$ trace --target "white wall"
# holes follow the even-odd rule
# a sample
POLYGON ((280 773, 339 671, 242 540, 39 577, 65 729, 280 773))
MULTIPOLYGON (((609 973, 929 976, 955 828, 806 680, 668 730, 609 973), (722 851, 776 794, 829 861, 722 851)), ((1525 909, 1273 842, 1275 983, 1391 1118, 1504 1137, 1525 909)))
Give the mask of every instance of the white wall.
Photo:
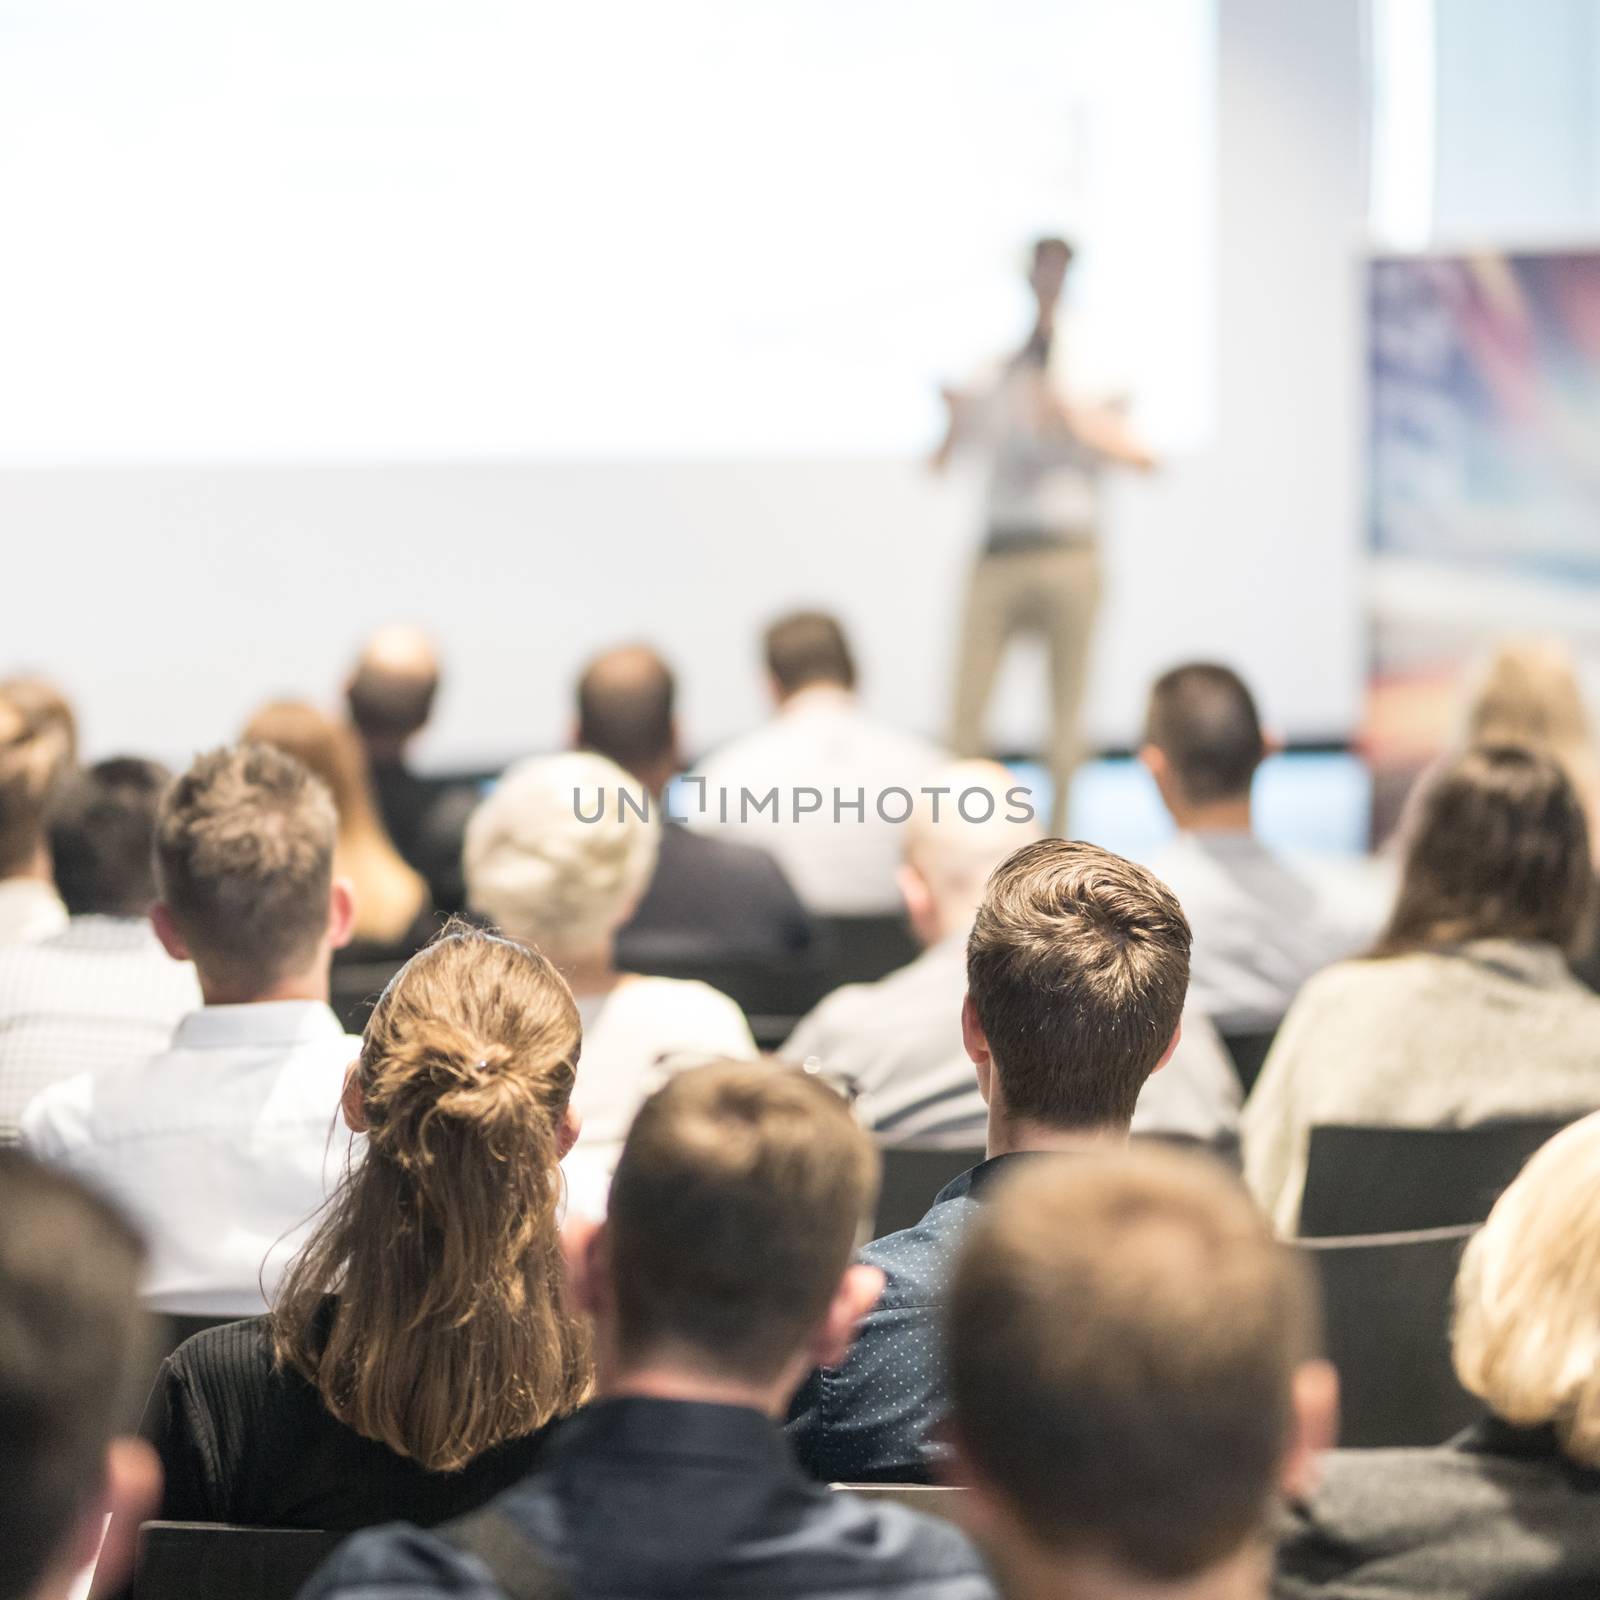
MULTIPOLYGON (((570 676, 589 649, 616 636, 650 635, 681 663, 689 740, 714 741, 760 711, 752 639, 763 618, 794 601, 838 606, 858 635, 871 696, 888 715, 933 732, 943 723, 958 586, 977 527, 975 484, 937 484, 911 462, 862 460, 523 462, 158 468, 0 472, 0 537, 4 550, 0 664, 45 668, 81 698, 91 748, 138 747, 173 757, 232 732, 256 700, 279 691, 330 695, 359 632, 393 614, 431 621, 444 637, 453 675, 433 753, 440 761, 501 756, 563 738, 570 676)), ((1219 0, 1217 157, 1218 397, 1216 437, 1153 481, 1119 485, 1109 523, 1113 584, 1097 656, 1091 722, 1102 739, 1130 739, 1150 674, 1196 651, 1232 659, 1258 683, 1269 715, 1290 735, 1340 733, 1353 725, 1363 680, 1355 572, 1359 533, 1357 261, 1364 190, 1359 7, 1344 0, 1219 0)), ((994 731, 1004 741, 1031 741, 1040 723, 1036 681, 1017 660, 994 731)), ((1185 238, 1171 238, 1170 272, 1185 272, 1185 238)))

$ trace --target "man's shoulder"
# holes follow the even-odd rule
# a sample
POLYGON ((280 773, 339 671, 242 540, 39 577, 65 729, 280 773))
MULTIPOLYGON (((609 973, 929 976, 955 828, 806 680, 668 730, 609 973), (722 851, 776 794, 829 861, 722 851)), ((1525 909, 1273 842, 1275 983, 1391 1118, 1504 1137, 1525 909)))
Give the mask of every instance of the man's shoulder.
POLYGON ((868 1243, 860 1253, 861 1263, 879 1268, 885 1275, 885 1288, 874 1310, 867 1315, 864 1327, 886 1313, 902 1311, 917 1306, 941 1302, 960 1234, 977 1204, 969 1193, 961 1191, 939 1199, 916 1224, 868 1243))
POLYGON ((19 1123, 23 1142, 36 1153, 47 1158, 63 1159, 92 1143, 94 1118, 101 1072, 81 1072, 47 1085, 25 1107, 19 1123))
MULTIPOLYGON (((949 1520, 883 1498, 863 1496, 846 1491, 831 1491, 824 1515, 833 1528, 829 1546, 845 1563, 875 1570, 873 1580, 860 1584, 861 1589, 876 1593, 908 1591, 945 1600, 970 1597, 980 1600, 995 1593, 980 1553, 961 1530, 949 1520)), ((856 1590, 847 1572, 827 1574, 843 1581, 833 1584, 819 1583, 819 1594, 826 1594, 835 1587, 856 1590)))
POLYGON ((662 829, 661 848, 663 855, 674 855, 697 871, 714 872, 725 879, 740 879, 744 888, 778 889, 788 895, 789 887, 775 858, 764 848, 714 834, 694 831, 688 824, 693 819, 694 811, 688 811, 682 821, 671 821, 662 829))
POLYGON ((331 1600, 345 1596, 362 1596, 369 1600, 420 1600, 424 1597, 450 1597, 454 1600, 503 1600, 502 1592, 482 1563, 460 1550, 439 1535, 407 1524, 393 1524, 362 1531, 339 1545, 302 1591, 299 1600, 331 1600))

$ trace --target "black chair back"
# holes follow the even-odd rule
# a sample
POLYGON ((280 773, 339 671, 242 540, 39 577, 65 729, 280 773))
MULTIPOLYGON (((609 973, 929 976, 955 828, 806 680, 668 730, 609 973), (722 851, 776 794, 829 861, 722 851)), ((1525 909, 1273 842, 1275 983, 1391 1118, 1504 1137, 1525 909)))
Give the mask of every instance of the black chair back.
POLYGON ((1276 1028, 1259 1031, 1226 1033, 1222 1035, 1224 1046, 1230 1057, 1244 1095, 1248 1097, 1261 1071, 1276 1035, 1276 1028))
POLYGON ((830 989, 849 982, 873 982, 906 965, 917 957, 921 949, 902 912, 875 916, 839 916, 818 918, 819 940, 831 973, 830 989))
POLYGON ((219 1524, 148 1522, 141 1527, 139 1551, 130 1600, 291 1600, 345 1535, 314 1530, 237 1527, 219 1524))
POLYGON ((1302 1237, 1337 1237, 1419 1230, 1483 1222, 1497 1199, 1533 1152, 1580 1114, 1578 1110, 1566 1116, 1495 1121, 1465 1128, 1414 1128, 1329 1125, 1312 1128, 1299 1228, 1302 1237))
POLYGON ((1347 1447, 1430 1446, 1442 1443, 1481 1414, 1481 1405, 1456 1383, 1449 1350, 1450 1305, 1461 1252, 1474 1227, 1465 1226, 1356 1238, 1299 1240, 1298 1246, 1318 1274, 1322 1292, 1327 1353, 1340 1376, 1340 1444, 1347 1447))
POLYGON ((882 1179, 873 1232, 877 1239, 919 1222, 945 1184, 986 1159, 984 1150, 907 1146, 881 1147, 882 1179))

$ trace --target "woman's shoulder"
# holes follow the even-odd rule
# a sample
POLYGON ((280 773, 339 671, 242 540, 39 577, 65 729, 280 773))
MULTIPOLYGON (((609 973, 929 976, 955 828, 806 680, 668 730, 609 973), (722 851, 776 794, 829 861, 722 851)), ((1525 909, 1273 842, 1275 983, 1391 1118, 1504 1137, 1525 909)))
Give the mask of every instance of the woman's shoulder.
POLYGON ((1511 1558, 1518 1543, 1546 1539, 1553 1530, 1587 1530, 1583 1543, 1591 1551, 1600 1550, 1600 1474, 1574 1474, 1557 1455, 1518 1455, 1462 1447, 1460 1442, 1428 1448, 1333 1451, 1321 1459, 1318 1484, 1310 1499, 1287 1510, 1280 1526, 1280 1565, 1288 1572, 1322 1567, 1335 1556, 1355 1564, 1405 1551, 1416 1561, 1449 1560, 1448 1552, 1469 1544, 1477 1555, 1494 1548, 1511 1558))

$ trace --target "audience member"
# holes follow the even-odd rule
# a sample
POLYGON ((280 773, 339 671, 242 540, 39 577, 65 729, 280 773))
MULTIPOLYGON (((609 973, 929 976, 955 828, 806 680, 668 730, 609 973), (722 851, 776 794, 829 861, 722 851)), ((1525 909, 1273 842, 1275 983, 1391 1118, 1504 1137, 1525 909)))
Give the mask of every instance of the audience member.
POLYGON ((1508 641, 1497 650, 1473 688, 1465 718, 1468 744, 1513 744, 1542 750, 1559 760, 1583 803, 1590 832, 1591 851, 1600 855, 1600 750, 1570 652, 1557 641, 1532 639, 1508 641))
POLYGON ((376 630, 363 647, 345 692, 352 723, 363 745, 373 788, 384 826, 403 858, 426 879, 434 907, 446 912, 459 911, 466 901, 460 858, 463 829, 478 796, 473 785, 423 776, 410 763, 411 750, 429 722, 441 681, 440 663, 432 640, 422 629, 402 624, 390 624, 376 630))
POLYGON ((1473 749, 1443 765, 1426 784, 1413 811, 1398 900, 1387 928, 1370 957, 1339 963, 1309 981, 1290 1010, 1244 1110, 1245 1173, 1258 1199, 1285 1234, 1296 1229, 1310 1132, 1318 1123, 1437 1126, 1588 1110, 1600 1104, 1600 1001, 1569 972, 1566 956, 1587 911, 1594 883, 1581 801, 1553 757, 1507 746, 1473 749))
POLYGON ((1304 1266, 1276 1242, 1237 1182, 1202 1157, 1149 1150, 1095 1162, 1032 1165, 1009 1179, 973 1224, 956 1267, 947 1320, 955 1475, 969 1486, 960 1514, 989 1554, 1004 1592, 1014 1600, 1125 1600, 1153 1596, 1266 1600, 1272 1568, 1271 1527, 1279 1496, 1304 1492, 1333 1433, 1337 1384, 1331 1369, 1313 1358, 1317 1339, 1315 1291, 1304 1266))
POLYGON ((71 703, 57 686, 46 678, 20 673, 0 681, 0 696, 22 711, 26 717, 51 733, 61 743, 63 766, 72 767, 79 763, 79 731, 76 715, 71 703))
POLYGON ((54 887, 45 818, 56 786, 72 765, 72 742, 67 726, 46 708, 25 698, 13 698, 0 690, 0 946, 36 941, 63 931, 68 914, 54 887))
POLYGON ((347 938, 353 914, 349 886, 332 875, 337 818, 326 788, 292 758, 268 746, 246 744, 201 755, 164 795, 157 820, 155 932, 172 958, 194 961, 204 1005, 181 1020, 165 1051, 58 1082, 33 1100, 23 1117, 23 1137, 36 1151, 117 1195, 142 1225, 151 1250, 143 1292, 153 1308, 173 1313, 250 1315, 261 1311, 308 1232, 308 1221, 337 1185, 344 1158, 332 1129, 343 1075, 361 1041, 346 1037, 327 1003, 330 956, 347 938))
MULTIPOLYGON (((1509 641, 1498 650, 1475 685, 1466 714, 1466 734, 1473 744, 1515 744, 1543 750, 1559 761, 1583 803, 1589 830, 1591 857, 1600 865, 1600 749, 1570 651, 1554 640, 1509 641)), ((1574 973, 1593 990, 1600 991, 1600 902, 1592 904, 1569 957, 1574 973)))
POLYGON ((466 835, 465 862, 471 904, 509 936, 536 946, 556 964, 572 987, 583 1022, 584 1068, 572 1098, 586 1130, 585 1148, 596 1161, 612 1164, 635 1111, 659 1070, 676 1058, 753 1057, 756 1049, 743 1014, 735 1003, 703 982, 633 975, 617 967, 614 940, 645 891, 656 857, 658 822, 642 813, 637 788, 614 763, 588 752, 529 759, 511 769, 472 817, 466 835))
POLYGON ((146 915, 156 897, 153 848, 157 807, 169 775, 156 763, 121 757, 101 762, 65 780, 49 813, 48 836, 57 887, 71 918, 63 931, 37 943, 0 949, 0 1141, 14 1137, 27 1102, 49 1085, 83 1071, 119 1064, 160 1049, 184 1015, 201 1003, 193 965, 172 959, 157 939, 146 915))
POLYGON ((930 1476, 926 1448, 947 1406, 938 1319, 960 1236, 998 1178, 1044 1151, 1070 1155, 1124 1144, 1144 1083, 1176 1050, 1188 977, 1190 934, 1182 910, 1170 892, 1146 870, 1092 845, 1051 838, 1019 849, 991 876, 969 940, 962 1031, 988 1111, 987 1159, 943 1188, 921 1223, 868 1245, 860 1259, 886 1274, 885 1290, 844 1362, 815 1372, 795 1399, 789 1431, 801 1460, 815 1476, 828 1481, 920 1481, 930 1476))
MULTIPOLYGON (((961 1012, 966 985, 966 943, 990 873, 1017 848, 1041 835, 1030 807, 1016 808, 1008 798, 1015 783, 1004 767, 984 760, 949 765, 931 781, 938 793, 922 796, 906 833, 906 858, 898 876, 911 927, 926 949, 914 962, 876 983, 847 985, 826 998, 796 1029, 780 1053, 791 1061, 813 1060, 853 1084, 859 1096, 856 1110, 882 1143, 976 1148, 985 1142, 988 1112, 962 1039, 961 1012)), ((1236 1140, 1240 1094, 1237 1077, 1209 1020, 1191 1011, 1185 1013, 1182 1043, 1165 1071, 1149 1080, 1134 1116, 1134 1131, 1180 1134, 1211 1143, 1236 1140)))
POLYGON ((1324 1458, 1315 1492, 1293 1509, 1282 1532, 1276 1593, 1285 1600, 1389 1595, 1444 1600, 1483 1600, 1515 1591, 1588 1594, 1600 1565, 1600 1301, 1593 1289, 1600 1270, 1600 1116, 1591 1116, 1561 1133, 1535 1154, 1467 1246, 1457 1282, 1453 1353, 1458 1378, 1488 1409, 1485 1419, 1438 1449, 1340 1451, 1324 1458))
POLYGON ((1178 830, 1177 838, 1150 864, 1183 904, 1195 933, 1190 998, 1225 1033, 1265 1033, 1276 1027, 1304 981, 1321 968, 1358 950, 1374 933, 1348 909, 1336 906, 1330 894, 1263 844, 1253 830, 1252 791, 1255 775, 1268 750, 1251 692, 1237 674, 1225 666, 1197 663, 1174 668, 1157 680, 1150 695, 1142 757, 1178 830))
POLYGON ((689 786, 685 810, 689 826, 771 849, 806 905, 816 914, 831 916, 879 915, 900 909, 896 875, 903 852, 904 825, 919 789, 946 759, 933 745, 870 719, 856 696, 856 665, 839 623, 830 616, 810 612, 789 615, 770 626, 765 637, 766 666, 777 711, 771 722, 713 753, 689 786))
MULTIPOLYGON (((645 896, 617 938, 617 959, 625 965, 643 965, 662 960, 780 959, 806 949, 812 940, 812 922, 774 858, 767 851, 689 830, 681 821, 662 811, 658 856, 645 896)), ((674 709, 676 682, 665 661, 647 646, 614 649, 592 660, 578 683, 577 745, 612 760, 628 773, 653 806, 661 807, 669 784, 682 767, 674 709)))
POLYGON ((408 954, 427 940, 432 928, 427 883, 398 853, 379 814, 358 736, 306 703, 281 701, 264 706, 250 721, 242 735, 246 740, 271 745, 295 757, 330 790, 339 820, 333 870, 351 883, 355 905, 350 944, 342 954, 346 960, 408 954))
POLYGON ((836 1361, 879 1284, 878 1273, 849 1263, 856 1230, 872 1203, 877 1161, 843 1101, 805 1074, 722 1062, 678 1075, 642 1106, 618 1166, 608 1222, 574 1242, 576 1289, 595 1320, 600 1398, 559 1428, 532 1476, 471 1522, 432 1534, 402 1527, 363 1533, 343 1547, 307 1590, 307 1599, 445 1596, 497 1600, 506 1594, 735 1596, 987 1596, 991 1591, 975 1552, 953 1527, 891 1504, 865 1502, 806 1481, 793 1465, 776 1424, 797 1381, 817 1360, 836 1361))
POLYGON ((451 930, 401 968, 376 1006, 344 1091, 344 1120, 367 1146, 281 1287, 272 1316, 214 1328, 188 1341, 163 1365, 146 1421, 165 1467, 164 1518, 347 1530, 400 1517, 428 1526, 479 1505, 528 1472, 544 1426, 579 1405, 591 1379, 587 1334, 566 1302, 558 1233, 559 1163, 578 1132, 569 1102, 580 1044, 578 1013, 566 985, 544 957, 477 930, 451 930))
POLYGON ((113 1586, 130 1570, 134 1552, 132 1533, 157 1502, 160 1475, 148 1445, 121 1435, 138 1406, 137 1385, 146 1377, 147 1331, 135 1294, 142 1249, 130 1227, 104 1200, 17 1150, 0 1152, 0 1433, 0 1600, 66 1600, 97 1554, 101 1581, 113 1586), (109 1513, 115 1526, 102 1545, 102 1530, 109 1513))

